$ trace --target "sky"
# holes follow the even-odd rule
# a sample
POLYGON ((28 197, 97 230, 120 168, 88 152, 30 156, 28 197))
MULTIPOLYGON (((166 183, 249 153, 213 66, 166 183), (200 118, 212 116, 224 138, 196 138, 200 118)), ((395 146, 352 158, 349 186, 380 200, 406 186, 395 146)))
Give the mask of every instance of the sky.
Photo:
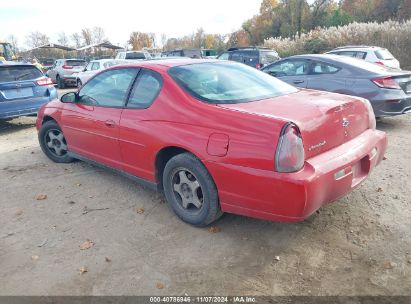
POLYGON ((116 1, 76 0, 67 1, 51 0, 34 1, 30 0, 2 0, 0 6, 0 40, 6 40, 10 33, 17 37, 19 46, 25 46, 27 34, 32 31, 39 31, 46 34, 50 37, 51 42, 57 42, 57 33, 62 32, 69 34, 80 32, 81 28, 99 26, 103 28, 110 42, 123 46, 128 39, 131 31, 152 32, 156 33, 158 42, 162 33, 166 34, 168 38, 179 37, 193 33, 198 28, 203 27, 206 33, 218 33, 223 34, 239 29, 243 22, 259 12, 261 0, 129 0, 116 1))

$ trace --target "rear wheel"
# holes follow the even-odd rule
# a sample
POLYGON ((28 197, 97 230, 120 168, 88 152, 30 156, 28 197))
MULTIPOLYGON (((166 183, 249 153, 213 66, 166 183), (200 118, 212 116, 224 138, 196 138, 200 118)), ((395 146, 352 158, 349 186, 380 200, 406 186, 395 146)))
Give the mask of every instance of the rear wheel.
POLYGON ((68 151, 67 144, 66 140, 62 131, 58 124, 54 121, 48 121, 43 124, 39 132, 38 137, 41 148, 48 158, 55 162, 60 163, 71 163, 74 159, 68 155, 68 151))
POLYGON ((218 194, 216 186, 211 176, 203 164, 196 157, 189 153, 184 153, 176 156, 169 160, 164 169, 163 180, 164 192, 168 203, 179 218, 188 223, 197 226, 205 226, 218 219, 222 214, 219 202, 218 194))
POLYGON ((65 85, 64 80, 61 79, 59 75, 57 75, 56 80, 57 84, 59 89, 65 89, 65 85))

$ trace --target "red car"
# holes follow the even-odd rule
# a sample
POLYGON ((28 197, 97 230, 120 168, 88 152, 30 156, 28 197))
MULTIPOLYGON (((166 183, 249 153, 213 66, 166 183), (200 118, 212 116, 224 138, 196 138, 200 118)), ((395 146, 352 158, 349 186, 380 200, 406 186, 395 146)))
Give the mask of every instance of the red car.
POLYGON ((298 89, 264 73, 242 64, 224 61, 176 59, 140 62, 130 65, 113 67, 94 76, 77 92, 68 93, 42 107, 36 119, 40 145, 45 154, 55 162, 67 163, 77 159, 89 161, 120 172, 151 187, 163 191, 169 205, 183 221, 200 226, 214 222, 224 211, 268 220, 293 222, 305 219, 323 205, 344 196, 363 181, 382 159, 386 149, 387 141, 385 133, 376 130, 374 114, 368 101, 360 98, 318 91, 298 89))

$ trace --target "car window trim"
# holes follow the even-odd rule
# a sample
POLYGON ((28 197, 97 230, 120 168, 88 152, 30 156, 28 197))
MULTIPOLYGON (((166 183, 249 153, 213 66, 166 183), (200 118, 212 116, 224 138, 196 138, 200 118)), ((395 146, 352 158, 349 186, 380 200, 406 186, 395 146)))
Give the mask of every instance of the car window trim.
POLYGON ((163 88, 163 84, 164 82, 163 78, 161 74, 153 70, 145 68, 140 68, 138 73, 133 82, 132 83, 131 87, 128 92, 126 102, 124 106, 125 109, 142 110, 150 108, 155 102, 163 88), (146 106, 138 107, 129 107, 128 105, 131 95, 132 92, 135 86, 139 83, 141 76, 142 74, 143 76, 144 71, 149 71, 155 74, 158 78, 160 84, 160 88, 150 104, 146 106))
MULTIPOLYGON (((140 67, 118 67, 110 69, 103 71, 105 72, 98 73, 89 79, 87 82, 91 81, 94 78, 101 74, 114 70, 129 69, 133 69, 138 70, 136 74, 132 80, 127 90, 124 98, 123 103, 121 106, 116 106, 96 105, 92 105, 93 107, 106 108, 120 109, 124 109, 126 108, 126 104, 128 100, 128 97, 131 91, 132 86, 139 74, 141 69, 140 67)), ((75 103, 88 106, 88 104, 87 104, 79 101, 75 103)), ((76 93, 79 94, 81 90, 81 89, 76 93)))

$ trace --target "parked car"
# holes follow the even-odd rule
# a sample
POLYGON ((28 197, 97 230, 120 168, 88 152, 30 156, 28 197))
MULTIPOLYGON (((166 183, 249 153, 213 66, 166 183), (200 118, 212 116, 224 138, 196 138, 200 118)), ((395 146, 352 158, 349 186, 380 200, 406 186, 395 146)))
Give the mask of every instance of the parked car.
POLYGON ((334 55, 301 55, 286 58, 276 62, 264 68, 263 71, 272 75, 290 84, 303 88, 321 90, 344 94, 366 98, 371 102, 376 117, 390 116, 403 114, 411 112, 411 72, 389 69, 358 59, 334 55))
POLYGON ((201 49, 175 49, 177 50, 167 51, 162 53, 162 57, 183 57, 197 59, 202 58, 202 53, 201 49))
POLYGON ((224 52, 219 55, 216 59, 225 60, 230 60, 243 63, 253 67, 259 69, 275 61, 281 59, 276 51, 267 48, 253 47, 243 47, 241 48, 231 48, 224 52))
POLYGON ((109 68, 93 77, 77 92, 70 92, 42 107, 37 118, 38 137, 43 152, 52 160, 59 163, 67 163, 77 159, 89 161, 117 171, 151 188, 163 190, 167 201, 178 217, 190 224, 202 226, 214 222, 224 211, 268 220, 299 221, 308 217, 323 205, 344 196, 366 179, 383 158, 387 143, 385 133, 375 129, 375 119, 369 102, 362 98, 325 92, 300 90, 262 72, 242 64, 227 61, 182 59, 178 60, 149 61, 109 68))
POLYGON ((38 59, 40 63, 43 67, 43 72, 46 72, 53 67, 55 60, 52 58, 40 58, 38 59))
POLYGON ((0 63, 0 119, 8 119, 21 116, 31 115, 35 115, 40 107, 51 100, 57 98, 57 92, 52 83, 51 79, 44 76, 42 72, 32 64, 19 63, 5 61, 0 63))
POLYGON ((59 89, 64 89, 68 85, 76 86, 77 84, 75 80, 71 75, 78 72, 81 72, 87 64, 86 60, 78 59, 59 59, 55 61, 55 62, 52 68, 47 71, 47 76, 50 77, 53 83, 57 83, 59 89))
POLYGON ((118 52, 115 58, 115 59, 136 60, 148 60, 152 58, 150 54, 146 51, 142 50, 144 51, 124 51, 118 52))
POLYGON ((345 46, 343 47, 339 47, 327 53, 328 54, 332 54, 345 56, 352 57, 364 60, 369 62, 378 64, 393 68, 400 69, 400 62, 396 59, 394 57, 387 49, 379 47, 373 46, 345 46))
POLYGON ((75 79, 72 81, 76 81, 77 87, 80 87, 85 83, 93 76, 99 72, 112 66, 120 64, 130 62, 126 60, 104 59, 100 59, 102 60, 96 60, 90 61, 88 65, 85 67, 83 71, 76 73, 72 74, 71 77, 75 79))

